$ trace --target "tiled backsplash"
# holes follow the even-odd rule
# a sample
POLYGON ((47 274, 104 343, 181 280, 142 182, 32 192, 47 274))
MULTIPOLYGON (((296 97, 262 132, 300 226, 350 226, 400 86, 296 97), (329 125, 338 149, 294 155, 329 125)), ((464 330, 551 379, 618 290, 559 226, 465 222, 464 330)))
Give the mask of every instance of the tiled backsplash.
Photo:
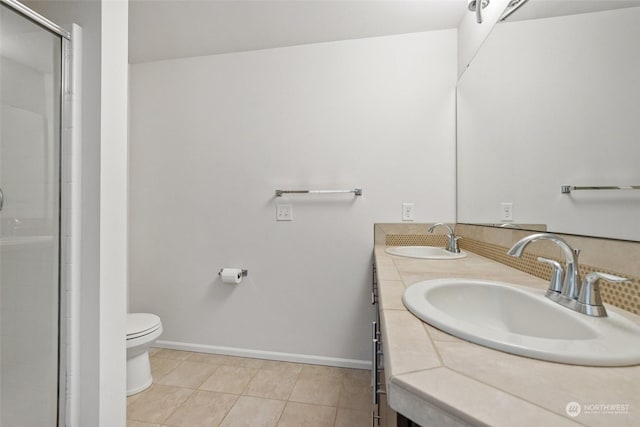
POLYGON ((416 235, 391 234, 386 236, 386 246, 436 246, 445 247, 447 240, 446 235, 440 234, 416 235))
MULTIPOLYGON (((579 260, 581 277, 590 272, 599 271, 626 277, 631 281, 621 284, 613 284, 601 281, 601 291, 604 302, 636 314, 640 315, 640 243, 569 235, 560 235, 574 247, 582 250, 579 260)), ((563 264, 564 260, 556 244, 546 241, 539 241, 528 246, 521 258, 510 257, 505 253, 514 243, 531 232, 521 230, 458 224, 455 231, 461 238, 459 242, 461 248, 549 281, 551 274, 551 269, 548 265, 537 262, 537 257, 541 256, 559 261, 563 264)), ((444 234, 430 234, 426 231, 430 224, 375 224, 375 244, 385 244, 389 246, 416 245, 445 246, 446 240, 444 234)))

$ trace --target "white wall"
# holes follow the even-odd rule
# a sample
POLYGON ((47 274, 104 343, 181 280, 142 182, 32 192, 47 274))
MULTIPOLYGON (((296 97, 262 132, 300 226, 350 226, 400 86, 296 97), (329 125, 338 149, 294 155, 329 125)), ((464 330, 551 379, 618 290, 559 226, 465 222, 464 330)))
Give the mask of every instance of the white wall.
POLYGON ((128 137, 127 133, 128 107, 128 1, 102 1, 102 32, 101 61, 103 69, 101 87, 100 214, 100 406, 99 427, 122 426, 126 425, 126 325, 127 273, 128 167, 128 137))
POLYGON ((454 97, 456 78, 456 30, 449 30, 138 64, 130 67, 130 310, 158 313, 165 327, 160 344, 183 348, 298 360, 364 367, 369 359, 371 257, 374 222, 400 222, 401 202, 415 202, 417 222, 454 221, 455 180, 454 97), (362 186, 365 195, 306 196, 274 197, 275 188, 347 188, 362 186), (238 286, 222 284, 216 276, 219 269, 230 265, 249 269, 249 276, 238 286), (275 222, 276 203, 293 204, 293 222, 275 222))
POLYGON ((567 195, 560 192, 561 185, 636 185, 640 181, 638 137, 640 133, 640 83, 640 57, 636 41, 640 39, 640 7, 610 11, 502 24, 497 26, 459 83, 458 171, 458 220, 462 222, 499 223, 499 202, 514 202, 514 221, 520 223, 545 223, 551 231, 625 239, 640 240, 639 196, 637 191, 598 192, 582 191, 567 195))

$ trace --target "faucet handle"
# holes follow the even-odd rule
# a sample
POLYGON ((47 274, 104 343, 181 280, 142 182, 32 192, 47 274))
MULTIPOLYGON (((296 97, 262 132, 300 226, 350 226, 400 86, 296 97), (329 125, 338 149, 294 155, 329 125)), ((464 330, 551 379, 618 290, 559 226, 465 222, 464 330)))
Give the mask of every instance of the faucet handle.
POLYGON ((586 314, 594 316, 607 316, 606 311, 603 305, 599 289, 598 282, 600 279, 615 283, 620 283, 629 281, 629 279, 611 274, 599 272, 592 272, 585 276, 578 299, 578 304, 580 311, 586 314))
POLYGON ((561 264, 557 261, 541 257, 538 257, 537 260, 539 262, 550 265, 552 269, 552 275, 550 281, 548 292, 560 293, 562 289, 564 276, 564 270, 561 264))

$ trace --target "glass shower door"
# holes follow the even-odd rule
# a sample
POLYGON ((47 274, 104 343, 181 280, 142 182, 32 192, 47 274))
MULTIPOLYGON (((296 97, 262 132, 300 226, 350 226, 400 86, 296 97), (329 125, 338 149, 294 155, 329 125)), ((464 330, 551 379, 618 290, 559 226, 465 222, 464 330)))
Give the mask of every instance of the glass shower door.
POLYGON ((60 250, 60 120, 61 98, 61 37, 36 24, 2 4, 0 10, 0 185, 1 192, 0 231, 0 426, 40 427, 57 425, 58 421, 60 250))

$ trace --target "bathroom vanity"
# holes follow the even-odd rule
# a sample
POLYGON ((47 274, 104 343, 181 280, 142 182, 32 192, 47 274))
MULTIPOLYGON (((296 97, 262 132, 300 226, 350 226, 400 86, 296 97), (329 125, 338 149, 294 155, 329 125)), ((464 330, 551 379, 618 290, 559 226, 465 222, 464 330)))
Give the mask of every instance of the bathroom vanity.
POLYGON ((380 327, 381 352, 383 356, 384 376, 381 380, 389 407, 421 426, 435 425, 440 426, 482 425, 501 426, 561 426, 579 425, 602 426, 637 426, 640 408, 640 366, 610 368, 579 366, 543 361, 497 351, 449 335, 421 321, 407 310, 402 301, 403 292, 410 285, 426 280, 453 277, 503 281, 545 290, 548 285, 546 281, 471 252, 464 258, 451 260, 427 260, 394 256, 385 252, 386 245, 377 239, 375 247, 375 280, 380 327))

